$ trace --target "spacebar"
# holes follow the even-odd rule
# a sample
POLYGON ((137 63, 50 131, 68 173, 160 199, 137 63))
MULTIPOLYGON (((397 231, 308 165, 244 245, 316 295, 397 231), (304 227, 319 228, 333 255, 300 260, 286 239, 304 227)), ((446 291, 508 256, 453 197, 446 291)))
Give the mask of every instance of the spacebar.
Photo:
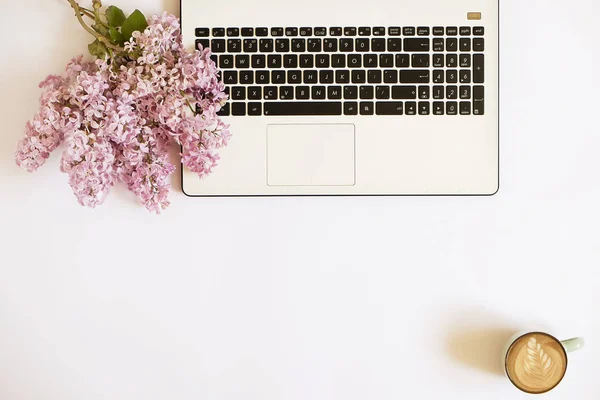
POLYGON ((342 102, 264 102, 264 115, 275 116, 292 116, 297 115, 301 116, 322 115, 342 115, 342 102))

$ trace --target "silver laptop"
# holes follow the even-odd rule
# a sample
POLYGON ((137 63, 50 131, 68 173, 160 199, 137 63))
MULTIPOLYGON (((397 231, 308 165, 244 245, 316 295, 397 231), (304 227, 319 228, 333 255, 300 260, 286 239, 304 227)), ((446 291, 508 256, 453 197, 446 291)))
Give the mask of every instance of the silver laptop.
POLYGON ((202 180, 184 168, 182 175, 184 193, 191 196, 350 195, 490 195, 497 192, 499 183, 498 34, 498 0, 373 0, 368 2, 353 0, 305 0, 298 2, 275 0, 238 0, 205 2, 196 0, 181 0, 182 31, 185 45, 191 49, 200 45, 211 47, 231 99, 221 113, 233 135, 228 147, 222 150, 220 163, 211 176, 202 180))

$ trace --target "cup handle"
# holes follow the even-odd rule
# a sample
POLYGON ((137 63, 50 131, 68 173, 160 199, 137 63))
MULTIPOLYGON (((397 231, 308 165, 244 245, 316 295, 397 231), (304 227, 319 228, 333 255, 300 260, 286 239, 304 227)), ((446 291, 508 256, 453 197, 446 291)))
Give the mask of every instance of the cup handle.
POLYGON ((567 353, 569 353, 580 349, 583 348, 584 344, 584 339, 580 337, 576 338, 573 338, 561 341, 561 343, 565 349, 567 353))

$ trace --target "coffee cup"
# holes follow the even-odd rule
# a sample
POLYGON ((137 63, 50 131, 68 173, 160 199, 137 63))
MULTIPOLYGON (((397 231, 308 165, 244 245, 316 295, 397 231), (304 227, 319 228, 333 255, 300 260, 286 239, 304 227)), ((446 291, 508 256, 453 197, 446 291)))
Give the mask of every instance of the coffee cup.
POLYGON ((562 341, 547 333, 534 331, 514 335, 507 344, 502 358, 505 374, 513 385, 522 391, 531 394, 543 394, 555 388, 564 378, 568 364, 568 353, 582 348, 584 343, 583 338, 575 338, 562 341))

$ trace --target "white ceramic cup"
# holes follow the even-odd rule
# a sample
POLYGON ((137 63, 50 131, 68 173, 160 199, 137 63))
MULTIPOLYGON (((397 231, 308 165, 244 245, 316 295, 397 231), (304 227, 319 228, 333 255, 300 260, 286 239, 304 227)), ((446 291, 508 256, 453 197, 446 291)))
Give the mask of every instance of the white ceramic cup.
POLYGON ((549 392, 562 382, 568 366, 568 353, 581 349, 584 345, 584 339, 580 337, 573 338, 561 341, 552 335, 548 333, 540 331, 526 331, 515 334, 511 337, 506 344, 502 353, 502 364, 504 373, 511 383, 518 389, 531 394, 541 394, 549 392), (530 334, 540 334, 545 335, 555 340, 556 342, 561 344, 565 355, 566 363, 562 377, 555 385, 542 393, 531 393, 521 388, 512 380, 507 367, 508 356, 512 346, 520 339, 525 336, 530 334))

